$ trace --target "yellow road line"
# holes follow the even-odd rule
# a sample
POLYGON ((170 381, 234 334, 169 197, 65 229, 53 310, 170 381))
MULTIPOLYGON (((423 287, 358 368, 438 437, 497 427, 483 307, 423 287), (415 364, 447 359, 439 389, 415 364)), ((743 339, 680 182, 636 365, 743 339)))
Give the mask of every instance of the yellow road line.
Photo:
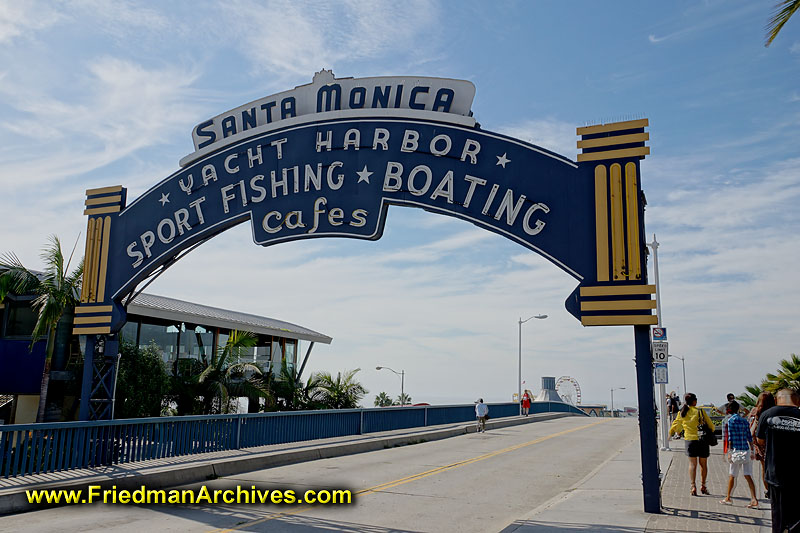
MULTIPOLYGON (((561 431, 523 443, 461 461, 456 462, 402 478, 364 489, 355 492, 354 495, 366 495, 388 489, 440 473, 488 459, 506 453, 539 443, 580 430, 592 427, 608 421, 604 419, 593 423, 561 431)), ((208 533, 225 533, 239 530, 272 520, 302 513, 320 506, 304 505, 296 510, 277 513, 260 519, 240 524, 231 528, 212 530, 208 533)))

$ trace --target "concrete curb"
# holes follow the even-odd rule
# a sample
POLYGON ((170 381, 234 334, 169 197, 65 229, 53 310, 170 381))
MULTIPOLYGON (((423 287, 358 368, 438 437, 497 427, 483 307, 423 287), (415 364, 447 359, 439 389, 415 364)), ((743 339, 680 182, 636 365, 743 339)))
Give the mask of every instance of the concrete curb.
MULTIPOLYGON (((321 444, 316 447, 299 450, 274 450, 243 457, 212 459, 205 463, 185 465, 172 465, 142 473, 120 467, 121 472, 113 474, 102 474, 78 480, 45 482, 36 485, 35 489, 80 490, 88 491, 89 485, 99 485, 101 490, 116 486, 117 490, 135 490, 145 486, 148 490, 161 489, 206 481, 251 471, 328 458, 332 458, 443 439, 477 432, 476 424, 472 422, 458 427, 435 429, 421 429, 412 433, 394 436, 378 436, 355 442, 321 444)), ((29 486, 0 491, 0 515, 19 513, 66 505, 62 504, 28 504, 26 489, 31 490, 29 486)), ((486 425, 488 430, 556 419, 574 415, 570 413, 545 413, 523 418, 517 417, 506 419, 489 420, 486 425)))

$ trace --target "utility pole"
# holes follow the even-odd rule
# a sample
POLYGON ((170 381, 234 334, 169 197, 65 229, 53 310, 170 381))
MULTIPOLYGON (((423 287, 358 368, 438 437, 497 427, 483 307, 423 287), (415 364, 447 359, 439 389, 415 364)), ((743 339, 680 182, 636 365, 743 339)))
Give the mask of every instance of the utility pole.
MULTIPOLYGON (((659 392, 658 401, 660 416, 659 424, 661 439, 661 450, 670 450, 669 444, 667 422, 666 387, 663 383, 659 385, 659 392)), ((657 327, 661 328, 663 324, 661 305, 659 276, 657 252, 659 245, 654 234, 653 242, 646 245, 652 249, 653 253, 654 272, 656 292, 656 305, 658 322, 657 327)))

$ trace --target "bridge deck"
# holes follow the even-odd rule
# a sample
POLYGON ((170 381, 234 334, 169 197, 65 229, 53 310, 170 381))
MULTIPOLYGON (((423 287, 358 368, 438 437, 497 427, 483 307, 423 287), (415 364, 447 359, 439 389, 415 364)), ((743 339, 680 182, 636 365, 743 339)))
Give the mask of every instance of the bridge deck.
MULTIPOLYGON (((455 423, 442 425, 315 440, 183 456, 86 469, 81 469, 11 478, 0 478, 0 515, 34 509, 25 499, 25 490, 54 488, 59 489, 82 488, 94 483, 104 486, 116 485, 119 489, 138 488, 144 483, 150 488, 170 487, 265 468, 319 459, 377 450, 419 442, 436 440, 456 436, 475 431, 475 423, 455 423)), ((526 417, 512 417, 489 421, 487 426, 496 428, 572 416, 568 413, 543 413, 526 417)))

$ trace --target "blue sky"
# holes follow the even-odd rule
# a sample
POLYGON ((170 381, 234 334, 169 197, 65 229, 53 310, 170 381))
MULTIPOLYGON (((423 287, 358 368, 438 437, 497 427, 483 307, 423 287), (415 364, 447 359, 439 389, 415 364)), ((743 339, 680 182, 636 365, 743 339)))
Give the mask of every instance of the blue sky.
MULTIPOLYGON (((651 154, 642 164, 648 240, 658 234, 663 314, 673 353, 686 357, 688 386, 703 400, 721 404, 725 393, 755 382, 797 347, 799 238, 800 154, 796 145, 800 114, 800 20, 791 20, 770 48, 763 47, 764 30, 773 1, 639 2, 134 2, 89 0, 68 2, 0 1, 0 211, 3 215, 0 250, 13 250, 32 268, 39 266, 38 251, 51 232, 71 244, 86 227, 82 209, 85 188, 123 184, 132 199, 178 168, 178 160, 192 151, 191 128, 198 122, 252 100, 310 82, 314 72, 326 67, 339 76, 417 75, 468 79, 478 88, 472 110, 484 129, 507 133, 575 159, 575 128, 603 121, 649 117, 651 154)), ((148 288, 150 292, 293 321, 333 336, 333 345, 314 347, 311 369, 356 369, 370 392, 399 393, 397 377, 373 370, 377 364, 407 371, 406 389, 415 400, 434 403, 508 399, 516 388, 517 318, 546 312, 551 318, 523 325, 523 378, 536 389, 541 375, 571 375, 580 382, 585 400, 608 402, 610 387, 628 387, 615 394, 615 403, 635 405, 632 328, 583 328, 562 305, 575 281, 540 257, 507 240, 460 221, 412 209, 392 208, 381 241, 322 240, 291 243, 264 249, 254 245, 247 224, 228 231, 186 257, 148 288)), ((672 390, 681 388, 680 364, 671 363, 672 390)))

